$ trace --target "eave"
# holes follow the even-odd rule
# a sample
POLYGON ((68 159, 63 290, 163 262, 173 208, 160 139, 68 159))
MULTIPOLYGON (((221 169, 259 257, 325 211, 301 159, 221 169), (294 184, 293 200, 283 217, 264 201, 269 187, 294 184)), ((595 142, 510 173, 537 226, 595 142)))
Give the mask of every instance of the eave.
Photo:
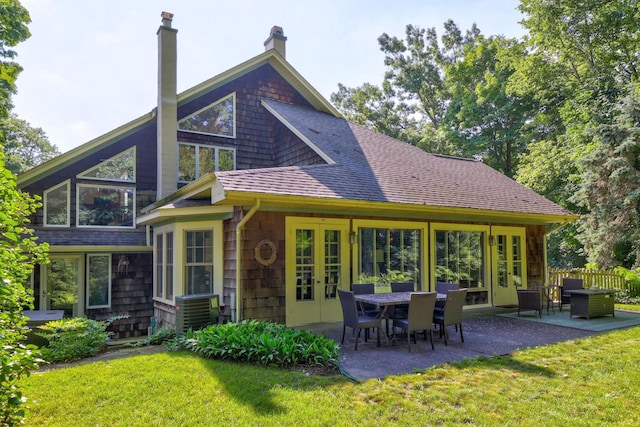
POLYGON ((210 205, 190 207, 174 207, 170 205, 155 209, 148 213, 143 215, 139 215, 136 221, 137 225, 157 225, 166 223, 191 221, 200 220, 216 220, 229 219, 233 214, 233 206, 228 205, 220 206, 214 206, 210 205))
MULTIPOLYGON (((335 198, 325 198, 280 194, 225 190, 212 173, 180 189, 164 200, 142 210, 145 215, 139 217, 138 223, 141 224, 168 218, 176 214, 168 204, 183 200, 192 195, 197 195, 199 199, 208 199, 212 206, 203 206, 199 208, 212 213, 211 208, 242 206, 246 208, 254 205, 255 201, 259 199, 261 203, 261 210, 297 213, 318 213, 335 215, 396 218, 423 220, 434 220, 464 222, 504 223, 521 224, 550 224, 567 223, 577 219, 579 215, 558 215, 538 213, 527 213, 477 209, 465 207, 453 207, 366 201, 335 198)), ((185 208, 180 208, 182 213, 185 208)))
POLYGON ((463 222, 511 223, 516 224, 550 224, 571 222, 578 219, 578 215, 559 215, 488 210, 469 208, 407 204, 324 198, 244 192, 226 191, 223 199, 216 202, 220 204, 249 207, 259 198, 261 202, 261 210, 296 212, 320 213, 338 215, 384 217, 437 220, 463 222))
POLYGON ((22 188, 31 184, 44 177, 52 174, 68 165, 109 145, 114 143, 127 136, 141 127, 153 121, 156 113, 152 111, 130 122, 73 149, 56 157, 21 174, 17 178, 18 187, 22 188))
POLYGON ((203 82, 177 95, 179 104, 187 102, 200 96, 204 93, 208 92, 238 78, 268 63, 290 84, 317 110, 338 117, 343 117, 333 105, 332 105, 274 49, 271 49, 203 82))

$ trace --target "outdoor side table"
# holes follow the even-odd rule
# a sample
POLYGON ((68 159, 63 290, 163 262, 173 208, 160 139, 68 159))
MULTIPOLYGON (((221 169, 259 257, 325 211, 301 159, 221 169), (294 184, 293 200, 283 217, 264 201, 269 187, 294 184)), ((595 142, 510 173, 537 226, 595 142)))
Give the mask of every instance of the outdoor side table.
POLYGON ((570 302, 570 316, 586 317, 587 319, 609 315, 615 316, 614 311, 614 292, 610 290, 598 289, 582 289, 569 291, 571 295, 570 302))

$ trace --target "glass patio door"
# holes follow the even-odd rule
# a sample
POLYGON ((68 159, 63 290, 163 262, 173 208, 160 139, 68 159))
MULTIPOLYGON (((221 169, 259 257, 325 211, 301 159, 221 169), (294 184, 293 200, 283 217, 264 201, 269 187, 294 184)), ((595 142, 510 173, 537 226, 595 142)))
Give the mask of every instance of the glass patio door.
POLYGON ((83 273, 84 269, 83 256, 79 255, 72 255, 60 256, 50 255, 50 263, 46 265, 42 269, 41 283, 43 284, 40 295, 40 308, 47 310, 64 310, 64 317, 76 317, 82 315, 84 310, 83 273))
POLYGON ((492 247, 492 264, 493 304, 498 306, 509 305, 517 305, 517 289, 527 289, 525 245, 525 231, 523 228, 507 227, 493 227, 492 234, 494 239, 492 247))
POLYGON ((348 289, 349 258, 348 249, 348 222, 341 220, 318 220, 287 218, 287 227, 286 258, 287 262, 286 299, 286 323, 290 326, 295 326, 316 323, 341 321, 342 314, 337 292, 337 288, 348 289))

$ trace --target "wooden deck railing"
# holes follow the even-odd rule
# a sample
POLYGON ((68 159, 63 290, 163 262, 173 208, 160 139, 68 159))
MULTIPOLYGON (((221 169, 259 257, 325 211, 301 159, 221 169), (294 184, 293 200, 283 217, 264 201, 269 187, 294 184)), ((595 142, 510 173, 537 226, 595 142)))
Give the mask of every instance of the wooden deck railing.
POLYGON ((619 274, 613 270, 598 270, 582 268, 564 269, 548 268, 548 283, 561 285, 563 278, 579 278, 583 279, 585 289, 595 285, 599 288, 614 290, 630 290, 632 294, 640 293, 640 289, 636 288, 628 282, 619 274))

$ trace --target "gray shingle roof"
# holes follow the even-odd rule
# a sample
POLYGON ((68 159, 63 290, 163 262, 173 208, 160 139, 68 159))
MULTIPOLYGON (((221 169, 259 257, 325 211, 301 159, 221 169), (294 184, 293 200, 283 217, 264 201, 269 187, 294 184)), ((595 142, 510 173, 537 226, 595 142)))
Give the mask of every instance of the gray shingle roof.
POLYGON ((332 199, 342 199, 457 208, 466 208, 526 214, 561 215, 574 216, 570 212, 502 174, 483 163, 473 160, 431 154, 408 144, 339 118, 307 108, 265 99, 266 104, 277 113, 282 121, 290 127, 294 128, 333 160, 334 164, 288 167, 220 172, 216 174, 225 191, 243 191, 255 193, 290 195, 332 199))

